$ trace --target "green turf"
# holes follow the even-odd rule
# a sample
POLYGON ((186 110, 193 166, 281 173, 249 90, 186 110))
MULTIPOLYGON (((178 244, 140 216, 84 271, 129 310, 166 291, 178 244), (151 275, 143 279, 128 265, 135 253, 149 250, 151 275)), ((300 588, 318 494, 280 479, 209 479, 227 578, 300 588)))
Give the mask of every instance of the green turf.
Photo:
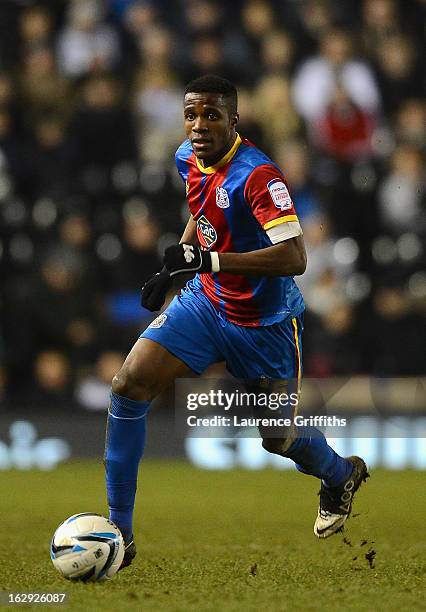
POLYGON ((262 471, 205 472, 180 464, 144 462, 138 496, 137 530, 138 554, 136 563, 109 582, 83 585, 65 582, 54 569, 49 558, 49 540, 56 526, 69 515, 82 511, 105 511, 102 466, 94 463, 76 463, 63 466, 53 472, 0 472, 0 490, 1 542, 0 589, 18 591, 65 591, 69 598, 68 610, 90 611, 95 610, 187 611, 268 611, 300 610, 351 611, 425 610, 426 594, 425 534, 426 498, 426 473, 376 471, 359 492, 353 514, 361 513, 348 521, 344 536, 338 535, 326 541, 318 541, 311 531, 316 511, 318 483, 314 479, 294 472, 262 471), (365 558, 371 546, 378 552, 373 569, 365 558))

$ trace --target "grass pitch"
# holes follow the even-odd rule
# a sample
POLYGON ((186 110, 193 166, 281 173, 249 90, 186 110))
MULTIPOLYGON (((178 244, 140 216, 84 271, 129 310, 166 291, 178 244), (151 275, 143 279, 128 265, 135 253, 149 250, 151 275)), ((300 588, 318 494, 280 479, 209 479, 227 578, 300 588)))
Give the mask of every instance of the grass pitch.
MULTIPOLYGON (((312 529, 317 507, 317 480, 294 472, 262 471, 206 472, 178 463, 145 462, 141 471, 136 520, 137 558, 133 565, 106 583, 82 584, 65 582, 54 569, 49 559, 49 541, 56 526, 70 514, 85 511, 106 512, 102 465, 93 463, 71 463, 51 472, 0 472, 0 515, 2 519, 0 590, 27 592, 67 592, 68 604, 64 610, 95 611, 154 611, 159 612, 220 611, 353 611, 426 610, 426 553, 424 522, 426 514, 426 473, 375 471, 358 493, 353 512, 344 532, 324 541, 315 539, 312 529)), ((38 609, 53 609, 39 604, 38 609)))

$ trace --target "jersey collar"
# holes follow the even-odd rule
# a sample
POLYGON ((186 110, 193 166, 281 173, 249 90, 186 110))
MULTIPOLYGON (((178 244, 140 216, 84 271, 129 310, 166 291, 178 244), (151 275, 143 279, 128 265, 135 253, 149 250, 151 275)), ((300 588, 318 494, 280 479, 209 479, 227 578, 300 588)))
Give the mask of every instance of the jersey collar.
POLYGON ((207 174, 212 174, 225 165, 233 158, 237 151, 242 141, 238 133, 236 135, 236 139, 233 145, 230 150, 226 153, 224 157, 212 166, 204 167, 200 162, 196 157, 196 163, 198 168, 202 173, 207 174))

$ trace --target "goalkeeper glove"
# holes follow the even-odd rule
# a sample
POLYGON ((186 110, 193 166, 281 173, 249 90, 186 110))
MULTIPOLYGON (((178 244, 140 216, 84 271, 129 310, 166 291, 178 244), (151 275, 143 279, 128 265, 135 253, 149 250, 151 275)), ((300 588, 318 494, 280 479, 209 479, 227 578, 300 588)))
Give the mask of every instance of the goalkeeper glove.
POLYGON ((220 272, 219 257, 218 252, 211 252, 202 250, 197 246, 185 243, 180 244, 171 246, 166 249, 163 261, 165 266, 171 277, 180 274, 185 274, 193 272, 205 273, 212 272, 220 272))
POLYGON ((157 311, 163 306, 167 294, 172 284, 171 276, 167 270, 164 269, 152 277, 143 285, 141 295, 141 306, 151 311, 157 311))

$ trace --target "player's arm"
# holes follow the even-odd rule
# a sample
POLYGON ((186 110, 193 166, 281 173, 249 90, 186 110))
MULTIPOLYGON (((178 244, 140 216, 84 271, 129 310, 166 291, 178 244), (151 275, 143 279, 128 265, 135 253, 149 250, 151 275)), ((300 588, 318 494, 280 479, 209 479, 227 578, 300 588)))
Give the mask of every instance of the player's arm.
POLYGON ((289 276, 300 275, 304 273, 306 268, 307 262, 306 252, 302 235, 298 235, 273 246, 247 253, 222 253, 218 254, 220 271, 232 274, 238 274, 246 276, 289 276))
MULTIPOLYGON (((163 269, 152 277, 143 285, 141 295, 141 306, 151 311, 156 311, 161 309, 165 303, 166 297, 172 286, 172 278, 165 265, 163 269)), ((191 214, 181 237, 180 244, 186 242, 197 244, 197 239, 196 224, 191 214)), ((176 158, 179 172, 179 156, 177 152, 176 158)), ((185 177, 180 173, 182 177, 185 181, 185 177)))
POLYGON ((204 273, 221 271, 227 273, 248 276, 290 276, 303 274, 306 268, 306 255, 303 238, 299 235, 272 246, 246 253, 220 253, 201 250, 198 246, 187 243, 182 243, 167 248, 165 252, 164 261, 166 268, 172 276, 194 272, 204 273))
MULTIPOLYGON (((172 286, 172 280, 171 275, 165 266, 160 272, 156 274, 147 281, 142 288, 141 297, 141 305, 145 308, 151 311, 156 311, 161 309, 165 302, 167 294, 172 286)), ((196 243, 197 239, 196 228, 196 224, 191 215, 184 230, 180 243, 192 242, 196 243)))
POLYGON ((180 243, 186 243, 197 244, 197 238, 196 223, 193 218, 191 214, 183 233, 181 238, 180 243))

